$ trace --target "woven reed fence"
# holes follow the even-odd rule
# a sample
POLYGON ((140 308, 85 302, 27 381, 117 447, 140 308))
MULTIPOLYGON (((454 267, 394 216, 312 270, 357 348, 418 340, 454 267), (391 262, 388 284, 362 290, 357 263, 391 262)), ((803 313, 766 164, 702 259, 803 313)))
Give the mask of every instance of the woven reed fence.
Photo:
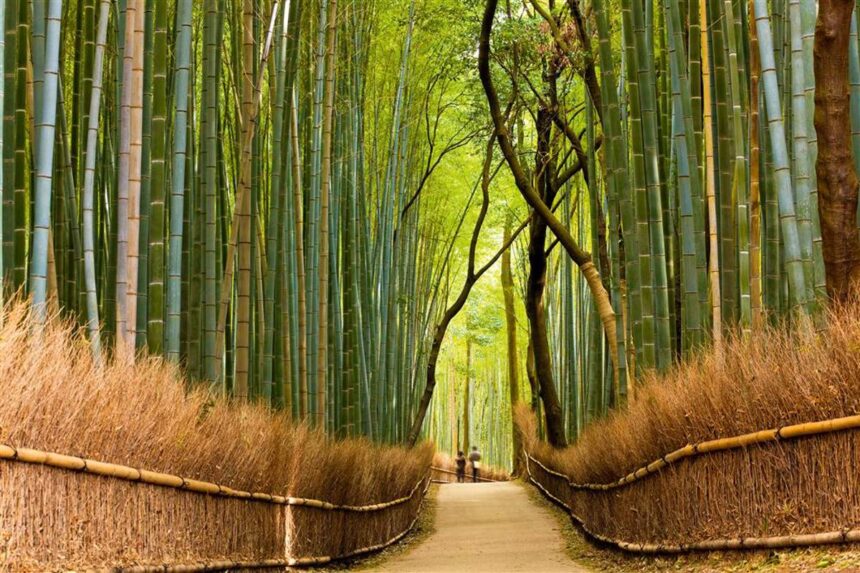
POLYGON ((638 553, 678 553, 698 551, 779 548, 860 542, 860 431, 860 415, 783 427, 685 446, 608 484, 573 483, 568 476, 552 468, 552 463, 535 452, 526 452, 528 478, 545 496, 564 508, 589 537, 626 551, 638 553))
POLYGON ((240 491, 222 485, 76 457, 0 444, 0 486, 0 570, 33 571, 78 569, 133 572, 164 571, 183 572, 278 568, 321 564, 378 550, 399 541, 413 528, 430 481, 429 473, 418 481, 407 496, 381 503, 361 506, 337 505, 318 500, 240 491))

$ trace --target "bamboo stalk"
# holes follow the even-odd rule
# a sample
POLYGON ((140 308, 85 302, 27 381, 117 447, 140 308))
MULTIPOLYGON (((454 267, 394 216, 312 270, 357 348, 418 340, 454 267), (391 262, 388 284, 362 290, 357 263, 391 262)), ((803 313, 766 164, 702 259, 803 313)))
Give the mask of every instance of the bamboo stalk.
POLYGON ((722 328, 721 289, 719 259, 718 220, 716 198, 716 175, 714 161, 714 144, 711 105, 711 83, 709 45, 706 0, 700 0, 701 58, 703 109, 704 117, 703 121, 705 160, 705 193, 707 204, 709 247, 708 273, 710 278, 711 295, 712 335, 715 351, 719 354, 722 344, 722 328))

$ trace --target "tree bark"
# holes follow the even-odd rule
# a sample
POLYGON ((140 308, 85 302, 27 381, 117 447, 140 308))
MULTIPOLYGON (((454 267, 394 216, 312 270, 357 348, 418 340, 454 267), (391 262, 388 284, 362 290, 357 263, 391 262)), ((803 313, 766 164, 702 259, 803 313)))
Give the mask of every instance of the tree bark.
POLYGON ((406 438, 406 443, 409 447, 416 445, 425 418, 436 387, 436 370, 441 347, 450 324, 465 305, 474 286, 508 249, 524 227, 524 224, 484 266, 476 270, 476 253, 481 230, 489 208, 489 198, 490 170, 495 134, 488 143, 482 175, 482 205, 471 238, 466 279, 460 293, 454 303, 448 308, 435 328, 428 359, 425 388, 418 405, 415 417, 406 438))
POLYGON ((463 452, 469 452, 471 441, 470 427, 471 423, 470 409, 471 393, 471 356, 472 352, 471 343, 471 339, 467 339, 467 362, 465 384, 464 391, 463 414, 463 431, 462 446, 461 448, 463 452))
POLYGON ((478 65, 479 76, 487 99, 500 147, 513 175, 516 185, 522 196, 558 239, 570 257, 579 267, 588 285, 599 313, 608 345, 616 380, 618 380, 618 346, 615 314, 605 287, 589 253, 585 252, 575 241, 569 231, 554 215, 551 209, 541 197, 522 165, 514 148, 505 118, 502 112, 490 69, 490 41, 498 0, 487 0, 483 17, 479 42, 478 65))
MULTIPOLYGON (((540 396, 544 406, 548 441, 555 447, 565 447, 567 443, 562 409, 558 395, 553 373, 544 302, 543 298, 546 286, 547 264, 546 238, 548 229, 546 221, 540 217, 533 217, 530 226, 530 240, 528 250, 528 257, 530 265, 526 297, 526 311, 530 326, 530 336, 534 352, 535 370, 540 396)), ((537 132, 536 170, 541 201, 552 206, 555 198, 555 191, 550 180, 554 169, 550 148, 550 140, 552 125, 552 116, 548 110, 540 109, 537 118, 537 132)))
POLYGON ((853 163, 851 125, 849 114, 850 100, 848 66, 850 24, 855 2, 851 0, 821 0, 815 34, 814 65, 816 83, 814 120, 818 138, 817 172, 821 231, 828 293, 833 301, 844 301, 850 297, 860 277, 860 238, 855 224, 858 200, 858 178, 853 163))
MULTIPOLYGON (((509 249, 505 251, 502 257, 501 280, 503 289, 507 337, 508 380, 511 410, 513 450, 512 458, 514 475, 521 475, 523 463, 521 450, 520 437, 516 429, 514 421, 514 411, 520 400, 519 391, 517 332, 516 316, 514 302, 514 286, 511 257, 509 249)), ((509 214, 506 222, 504 232, 504 239, 506 243, 511 240, 512 230, 512 220, 509 214)))

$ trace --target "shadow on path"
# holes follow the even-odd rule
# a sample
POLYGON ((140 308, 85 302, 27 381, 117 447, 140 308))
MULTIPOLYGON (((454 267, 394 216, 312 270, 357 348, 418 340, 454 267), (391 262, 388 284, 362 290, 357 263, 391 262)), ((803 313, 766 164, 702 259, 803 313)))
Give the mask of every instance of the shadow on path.
POLYGON ((513 482, 488 484, 449 484, 441 486, 437 498, 435 533, 411 551, 372 570, 379 572, 415 573, 464 572, 470 573, 493 572, 557 572, 584 573, 588 570, 570 560, 565 554, 558 522, 547 511, 532 502, 521 484, 513 482))

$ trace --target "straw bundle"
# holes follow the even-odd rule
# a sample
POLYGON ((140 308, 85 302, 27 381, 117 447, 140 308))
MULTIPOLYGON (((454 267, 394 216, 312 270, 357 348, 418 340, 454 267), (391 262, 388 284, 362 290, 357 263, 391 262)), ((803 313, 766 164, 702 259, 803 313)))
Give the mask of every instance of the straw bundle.
POLYGON ((534 457, 528 466, 532 478, 545 493, 562 503, 592 536, 632 551, 654 552, 792 546, 856 541, 860 536, 860 416, 860 319, 854 310, 832 315, 826 331, 816 332, 810 327, 768 331, 748 341, 733 340, 724 350, 724 358, 706 354, 663 378, 652 377, 628 410, 590 428, 577 444, 565 450, 554 450, 537 440, 534 419, 523 410, 518 417, 527 451, 534 457))
POLYGON ((92 362, 87 345, 73 325, 59 321, 33 336, 26 305, 8 306, 0 315, 0 497, 0 569, 14 571, 128 567, 146 568, 181 565, 181 570, 208 570, 212 563, 290 563, 336 557, 389 542, 410 528, 422 499, 433 450, 428 444, 414 450, 379 447, 361 439, 338 442, 258 406, 226 402, 200 389, 187 393, 178 369, 157 359, 142 355, 134 365, 108 361, 100 366, 92 362), (381 506, 374 512, 315 507, 328 504, 339 506, 381 506), (291 506, 290 499, 326 502, 291 506), (400 504, 389 506, 384 502, 402 499, 400 504))

